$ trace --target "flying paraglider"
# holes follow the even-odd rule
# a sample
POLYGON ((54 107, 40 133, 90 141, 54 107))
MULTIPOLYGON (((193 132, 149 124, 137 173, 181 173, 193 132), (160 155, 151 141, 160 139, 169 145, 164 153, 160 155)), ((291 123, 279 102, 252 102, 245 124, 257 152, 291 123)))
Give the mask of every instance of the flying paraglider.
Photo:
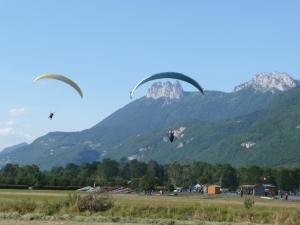
POLYGON ((49 119, 52 120, 54 116, 54 113, 51 112, 49 116, 49 119))
MULTIPOLYGON (((43 79, 53 79, 61 81, 67 84, 76 90, 78 94, 79 94, 81 98, 83 98, 83 94, 79 86, 73 81, 69 78, 63 75, 55 74, 43 74, 41 75, 36 77, 33 81, 34 82, 36 82, 43 79)), ((51 120, 53 119, 54 115, 55 114, 51 112, 48 118, 51 120)))
POLYGON ((69 85, 74 88, 81 97, 82 98, 83 98, 83 94, 79 86, 73 81, 69 78, 63 75, 55 74, 43 74, 39 76, 34 79, 33 82, 36 82, 43 79, 53 79, 61 81, 69 85))
POLYGON ((132 98, 134 93, 136 89, 145 83, 153 80, 169 78, 170 79, 175 79, 187 82, 188 83, 189 83, 195 87, 203 94, 204 94, 204 90, 203 89, 198 82, 191 78, 183 74, 175 72, 165 72, 161 73, 155 74, 145 79, 144 79, 137 84, 130 93, 130 98, 132 98))
POLYGON ((169 139, 171 143, 174 141, 175 136, 174 131, 169 131, 169 139))

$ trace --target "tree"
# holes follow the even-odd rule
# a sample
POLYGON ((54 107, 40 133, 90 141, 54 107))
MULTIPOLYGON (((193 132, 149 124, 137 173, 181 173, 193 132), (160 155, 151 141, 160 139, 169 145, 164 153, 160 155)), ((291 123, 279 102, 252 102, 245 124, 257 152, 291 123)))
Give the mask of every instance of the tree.
POLYGON ((238 170, 238 177, 240 181, 240 184, 258 184, 263 183, 263 169, 257 166, 253 166, 246 168, 242 168, 238 170))
POLYGON ((159 185, 159 182, 157 178, 155 178, 147 176, 142 176, 144 177, 140 178, 139 183, 139 189, 146 192, 153 190, 154 190, 156 185, 159 185))
POLYGON ((291 176, 290 170, 285 168, 280 168, 277 170, 276 177, 276 181, 277 185, 280 190, 289 190, 287 191, 295 190, 296 188, 296 183, 297 183, 295 179, 291 176))
POLYGON ((1 170, 0 176, 1 178, 1 183, 6 184, 16 184, 16 180, 15 179, 17 175, 19 170, 19 166, 14 164, 6 164, 4 168, 2 169, 1 170))
POLYGON ((161 166, 156 162, 152 160, 150 160, 147 165, 147 170, 146 172, 147 176, 161 178, 163 177, 163 167, 161 166))
POLYGON ((80 166, 79 171, 78 177, 79 179, 80 185, 82 185, 86 186, 87 184, 92 185, 95 181, 95 176, 97 169, 98 162, 94 162, 92 163, 85 163, 80 166))
POLYGON ((107 180, 108 180, 119 175, 119 163, 116 161, 109 159, 103 159, 101 163, 99 164, 97 169, 97 173, 102 179, 107 180))
POLYGON ((126 179, 135 178, 139 178, 145 175, 147 170, 147 165, 145 163, 137 161, 138 160, 132 160, 124 166, 123 171, 123 177, 126 179))
POLYGON ((229 165, 226 165, 222 166, 220 181, 220 183, 221 187, 226 188, 228 188, 233 191, 234 189, 235 191, 238 186, 238 181, 236 171, 234 168, 229 165))

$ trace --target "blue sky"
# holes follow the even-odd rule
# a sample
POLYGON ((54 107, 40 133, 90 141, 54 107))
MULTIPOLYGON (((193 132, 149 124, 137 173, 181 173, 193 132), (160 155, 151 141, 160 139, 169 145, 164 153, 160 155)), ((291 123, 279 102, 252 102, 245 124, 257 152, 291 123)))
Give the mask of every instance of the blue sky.
MULTIPOLYGON (((128 95, 131 88, 141 79, 153 73, 167 71, 175 71, 187 74, 195 78, 205 89, 231 91, 234 86, 250 79, 252 75, 258 72, 278 71, 287 72, 295 78, 300 80, 300 26, 299 1, 254 0, 250 1, 211 1, 189 0, 185 1, 169 0, 134 1, 68 0, 34 1, 0 0, 0 77, 1 93, 0 116, 0 148, 24 141, 30 141, 51 131, 74 131, 91 127, 119 108, 130 102, 128 95), (64 74, 75 80, 82 88, 85 96, 82 101, 68 86, 52 81, 43 81, 36 85, 31 82, 36 75, 49 72, 64 74), (47 117, 50 111, 56 111, 56 118, 50 122, 47 117)), ((146 88, 138 90, 137 97, 142 96, 146 88)), ((194 90, 188 86, 185 86, 185 90, 194 90)))

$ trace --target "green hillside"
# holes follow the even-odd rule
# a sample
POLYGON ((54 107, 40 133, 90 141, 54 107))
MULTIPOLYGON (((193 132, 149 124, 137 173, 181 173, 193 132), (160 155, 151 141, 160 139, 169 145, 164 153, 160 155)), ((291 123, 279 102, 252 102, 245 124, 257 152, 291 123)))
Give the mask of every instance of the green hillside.
POLYGON ((300 92, 300 88, 298 87, 279 96, 268 104, 261 112, 258 118, 248 129, 241 133, 235 135, 212 147, 210 154, 208 154, 208 159, 213 160, 215 153, 219 155, 219 161, 226 161, 236 165, 253 164, 273 166, 300 166, 300 92), (257 144, 250 150, 240 151, 239 143, 242 141, 253 141, 257 144))
POLYGON ((122 157, 129 156, 143 160, 154 159, 163 163, 175 161, 187 161, 200 160, 212 163, 229 163, 235 166, 255 165, 279 167, 280 166, 300 166, 300 88, 298 87, 275 98, 260 111, 234 119, 221 121, 216 123, 205 123, 201 122, 187 123, 181 123, 173 128, 185 127, 184 136, 179 138, 173 143, 164 142, 161 137, 166 136, 167 130, 162 130, 139 137, 133 137, 124 142, 109 153, 108 157, 119 159, 122 157), (240 145, 247 142, 251 142, 256 144, 248 149, 240 145))
POLYGON ((10 162, 22 164, 36 164, 43 168, 50 168, 54 166, 60 166, 69 163, 80 163, 100 160, 104 157, 120 158, 120 156, 125 157, 135 154, 135 151, 145 144, 154 145, 151 150, 153 154, 148 153, 144 155, 142 159, 145 160, 152 158, 162 162, 173 160, 190 160, 195 158, 211 161, 215 161, 216 157, 204 152, 212 148, 212 143, 216 146, 221 141, 225 141, 229 136, 246 128, 245 123, 240 123, 225 121, 234 118, 247 115, 251 113, 259 110, 268 102, 279 94, 268 92, 264 93, 250 89, 246 89, 242 91, 229 93, 213 91, 206 91, 204 97, 198 93, 185 93, 183 98, 169 101, 164 98, 155 100, 150 98, 142 98, 132 102, 117 111, 92 128, 79 132, 59 132, 51 133, 39 138, 29 145, 19 148, 12 152, 5 154, 0 154, 1 158, 0 164, 4 164, 10 162), (193 140, 178 151, 172 152, 173 147, 168 145, 161 147, 167 149, 162 151, 158 139, 162 140, 162 138, 169 127, 175 127, 180 124, 185 126, 185 120, 189 126, 186 130, 186 137, 190 136, 193 140), (191 151, 188 155, 185 151, 191 151))

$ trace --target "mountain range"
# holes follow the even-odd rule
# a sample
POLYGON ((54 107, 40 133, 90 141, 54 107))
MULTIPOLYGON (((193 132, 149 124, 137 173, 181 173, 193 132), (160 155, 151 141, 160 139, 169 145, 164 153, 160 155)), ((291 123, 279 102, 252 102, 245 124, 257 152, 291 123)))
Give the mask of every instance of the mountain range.
POLYGON ((106 158, 129 160, 137 159, 146 161, 153 159, 163 163, 178 161, 188 162, 196 160, 214 163, 229 163, 235 166, 255 165, 276 167, 283 166, 300 166, 300 152, 298 148, 300 142, 300 89, 299 82, 286 73, 275 72, 257 74, 249 81, 235 87, 233 92, 228 93, 217 91, 206 91, 204 96, 197 92, 184 92, 179 82, 172 83, 168 81, 164 83, 157 82, 152 85, 144 97, 131 102, 91 128, 78 132, 52 132, 35 140, 31 144, 18 146, 0 153, 0 166, 7 163, 36 164, 45 169, 64 165, 68 163, 81 163, 100 160, 106 158), (169 143, 167 136, 168 130, 174 130, 176 137, 175 142, 169 143))

